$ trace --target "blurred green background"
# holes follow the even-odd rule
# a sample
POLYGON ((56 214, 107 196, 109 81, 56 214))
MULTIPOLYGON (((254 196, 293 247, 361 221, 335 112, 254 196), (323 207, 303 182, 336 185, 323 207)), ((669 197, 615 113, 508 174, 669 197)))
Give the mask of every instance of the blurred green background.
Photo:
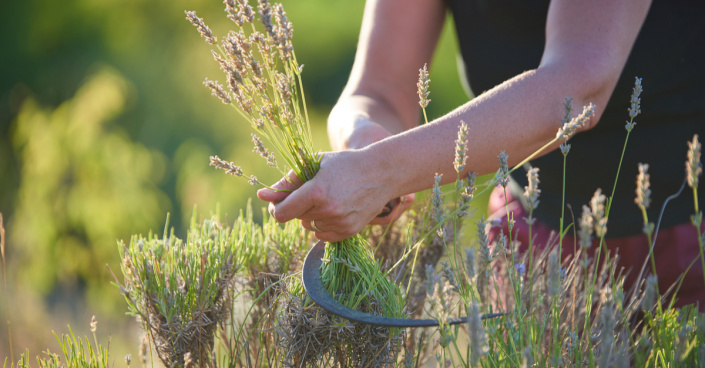
MULTIPOLYGON (((245 182, 208 167, 208 156, 214 154, 237 163, 267 183, 279 178, 251 152, 249 128, 233 110, 211 96, 202 84, 204 78, 223 80, 205 42, 185 19, 184 10, 195 10, 218 36, 233 28, 219 0, 33 0, 1 2, 0 7, 5 20, 0 25, 0 208, 7 232, 0 321, 9 320, 14 360, 28 347, 33 357, 47 348, 57 350, 51 331, 66 332, 69 323, 80 336, 87 333, 91 314, 99 317, 98 339, 106 345, 110 336, 112 357, 119 363, 127 352, 136 356, 139 337, 136 322, 124 315, 125 305, 113 285, 106 264, 118 272, 117 239, 128 240, 131 234, 162 231, 167 212, 178 234, 182 234, 195 205, 205 216, 219 204, 222 213, 237 214, 256 190, 245 182)), ((354 57, 364 1, 299 0, 283 2, 294 27, 294 43, 299 62, 305 64, 304 83, 318 149, 328 150, 324 121, 347 78, 354 57)), ((455 40, 447 25, 432 69, 430 118, 438 117, 468 99, 457 78, 455 40)), ((11 357, 7 325, 2 325, 0 336, 0 357, 11 357)))

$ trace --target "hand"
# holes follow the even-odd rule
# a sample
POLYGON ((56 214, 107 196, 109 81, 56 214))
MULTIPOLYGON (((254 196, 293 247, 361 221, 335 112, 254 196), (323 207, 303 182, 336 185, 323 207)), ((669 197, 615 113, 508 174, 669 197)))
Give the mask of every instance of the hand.
POLYGON ((383 225, 391 223, 397 220, 401 215, 406 210, 410 208, 415 199, 415 195, 413 192, 412 194, 404 195, 398 198, 396 198, 388 202, 384 207, 381 213, 376 216, 370 223, 371 224, 383 225))
POLYGON ((380 218, 375 217, 382 212, 385 205, 393 195, 384 174, 378 174, 374 164, 368 164, 375 161, 364 157, 365 153, 361 151, 328 152, 323 156, 320 170, 313 179, 301 185, 293 172, 288 173, 289 181, 285 177, 271 187, 275 189, 294 190, 290 192, 279 192, 269 189, 258 190, 258 198, 270 202, 269 211, 278 222, 284 222, 297 218, 302 220, 303 227, 316 233, 317 239, 333 242, 342 240, 357 234, 367 223, 387 223, 399 217, 410 204, 414 196, 407 196, 387 215, 380 218), (314 219, 320 231, 316 231, 311 223, 314 219))
POLYGON ((392 135, 385 127, 366 118, 359 118, 349 125, 345 125, 340 122, 333 122, 329 120, 329 136, 331 145, 334 150, 338 150, 361 149, 371 144, 384 139, 392 135))
MULTIPOLYGON (((392 135, 386 128, 381 125, 366 119, 358 119, 355 123, 352 130, 346 130, 346 137, 342 138, 338 137, 331 137, 331 142, 334 146, 338 143, 338 149, 359 149, 386 138, 392 135)), ((404 211, 409 208, 415 199, 415 194, 412 193, 390 200, 383 209, 369 224, 373 224, 384 225, 392 222, 399 218, 404 211)))

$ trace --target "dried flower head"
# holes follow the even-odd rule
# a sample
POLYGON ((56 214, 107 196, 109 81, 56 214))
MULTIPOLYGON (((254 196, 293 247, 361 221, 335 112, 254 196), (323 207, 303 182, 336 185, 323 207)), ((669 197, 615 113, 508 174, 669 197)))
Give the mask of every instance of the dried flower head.
POLYGON ((210 156, 210 166, 213 166, 219 169, 225 170, 227 174, 235 176, 243 176, 243 172, 241 168, 233 163, 234 162, 229 162, 221 159, 216 155, 214 156, 210 156))
POLYGON ((484 327, 481 322, 480 311, 480 306, 475 302, 473 301, 469 304, 467 313, 468 317, 468 342, 470 353, 470 366, 477 366, 481 358, 488 353, 487 336, 484 327))
POLYGON ((476 225, 476 234, 478 241, 478 246, 482 254, 484 249, 489 249, 489 239, 485 229, 486 229, 487 223, 484 213, 477 222, 476 225))
POLYGON ((692 188, 697 188, 700 176, 702 172, 701 155, 701 145, 698 139, 698 135, 695 133, 691 142, 688 142, 688 151, 687 155, 686 168, 688 185, 692 188))
POLYGON ((97 316, 93 315, 90 324, 90 330, 93 334, 94 333, 97 331, 97 326, 98 322, 96 317, 97 316))
POLYGON ((560 263, 557 250, 553 249, 550 254, 548 258, 547 281, 547 293, 549 300, 559 296, 561 291, 561 270, 560 263))
POLYGON ((228 13, 228 18, 235 22, 240 28, 245 22, 252 23, 254 19, 254 12, 252 7, 248 4, 246 0, 237 0, 237 4, 232 0, 225 0, 224 2, 226 5, 225 11, 228 13))
POLYGON ((238 72, 236 78, 239 83, 243 83, 243 79, 247 76, 248 70, 247 63, 250 52, 251 45, 248 36, 247 38, 241 29, 238 32, 230 31, 223 41, 222 46, 225 51, 226 55, 230 60, 234 66, 234 70, 238 72))
POLYGON ((592 238, 594 226, 594 221, 591 209, 587 205, 583 205, 582 209, 582 213, 579 226, 579 243, 582 249, 586 250, 591 247, 592 243, 592 238))
POLYGON ((477 259, 476 261, 475 248, 471 248, 466 249, 465 271, 467 278, 471 280, 476 276, 476 267, 477 259))
POLYGON ((426 264, 425 266, 426 291, 428 297, 432 297, 436 291, 435 286, 440 280, 440 276, 437 274, 435 272, 434 266, 430 264, 426 264))
POLYGON ((224 90, 222 85, 216 81, 212 81, 206 78, 203 84, 210 89, 211 89, 212 95, 217 97, 221 99, 224 104, 229 104, 231 101, 230 95, 224 90))
POLYGON ((598 314, 598 316, 600 323, 599 327, 600 341, 598 353, 598 366, 603 367, 612 366, 611 362, 614 356, 616 349, 616 343, 614 337, 617 324, 617 311, 611 289, 609 286, 605 286, 601 291, 601 305, 598 314))
POLYGON ((500 233, 495 242, 493 242, 494 247, 492 253, 490 261, 495 261, 498 257, 506 255, 508 238, 504 233, 504 229, 500 229, 500 233))
POLYGON ((538 171, 539 173, 539 168, 535 167, 531 167, 527 172, 528 186, 525 186, 524 196, 527 200, 529 211, 537 208, 539 201, 539 196, 542 191, 538 188, 539 178, 538 171))
POLYGON ((508 172, 509 174, 508 163, 508 156, 505 151, 501 151, 499 155, 497 156, 499 160, 499 169, 496 175, 496 179, 499 185, 505 187, 509 184, 509 179, 508 172))
POLYGON ((277 44, 277 48, 279 51, 281 59, 285 61, 290 60, 293 50, 293 46, 291 41, 293 37, 293 25, 289 20, 281 4, 277 3, 274 7, 273 11, 276 24, 274 31, 274 38, 277 44))
POLYGON ((253 152, 257 153, 262 157, 266 159, 268 166, 272 167, 276 167, 276 160, 273 154, 266 148, 265 148, 263 143, 260 137, 253 133, 251 133, 252 139, 254 145, 253 152))
POLYGON ((217 39, 212 33, 209 27, 204 23, 202 18, 197 17, 195 11, 185 11, 186 19, 190 21, 194 26, 196 26, 201 36, 205 38, 206 42, 212 45, 217 44, 217 39))
MULTIPOLYGON (((443 222, 445 218, 445 215, 443 207, 442 195, 440 187, 440 182, 443 175, 436 173, 434 179, 434 185, 432 191, 432 213, 433 219, 436 224, 439 224, 443 222)), ((439 225, 437 232, 439 237, 444 238, 444 227, 439 225)))
POLYGON ((564 116, 561 122, 561 126, 568 124, 571 120, 573 118, 572 113, 573 109, 572 98, 568 97, 565 98, 564 107, 564 116))
POLYGON ((641 113, 640 106, 640 99, 639 97, 642 91, 641 80, 639 77, 635 78, 635 83, 631 97, 630 102, 630 108, 628 109, 630 120, 625 124, 625 129, 629 132, 633 129, 636 123, 634 119, 637 115, 641 113))
POLYGON ((458 137, 456 141, 455 152, 455 156, 454 167, 457 173, 461 173, 464 169, 467 159, 467 132, 468 134, 467 124, 461 120, 458 132, 458 137))
POLYGON ((267 0, 258 0, 258 13, 260 16, 260 20, 270 37, 274 38, 274 34, 273 32, 274 26, 272 21, 272 17, 271 8, 267 0))
POLYGON ((225 0, 224 2, 225 6, 226 4, 225 11, 228 15, 226 16, 238 25, 238 26, 242 26, 242 22, 240 22, 240 20, 237 15, 238 11, 237 6, 234 0, 225 0))
POLYGON ((279 95, 284 102, 289 102, 291 99, 291 87, 288 79, 286 75, 282 73, 276 73, 276 83, 275 87, 279 93, 279 95))
POLYGON ((489 287, 489 266, 492 261, 492 257, 490 252, 489 241, 486 231, 487 221, 486 223, 485 219, 483 214, 476 224, 476 232, 478 243, 479 257, 476 264, 477 266, 477 287, 480 298, 484 298, 485 297, 489 287))
POLYGON ((143 365, 147 363, 147 355, 149 348, 149 341, 147 335, 148 334, 144 334, 141 339, 139 349, 139 358, 143 365))
POLYGON ((447 280, 436 282, 434 295, 433 295, 436 317, 439 321, 439 338, 438 343, 443 348, 447 348, 455 339, 455 337, 451 331, 447 321, 450 316, 451 308, 450 292, 453 290, 453 285, 447 280))
POLYGON ((427 64, 424 64, 423 68, 419 69, 419 79, 417 83, 417 93, 419 97, 419 105, 425 109, 431 101, 428 97, 430 93, 429 88, 429 81, 430 83, 429 75, 427 67, 427 64))
POLYGON ((448 263, 449 262, 441 262, 441 272, 442 276, 452 287, 449 291, 458 290, 459 286, 455 275, 455 272, 448 263))
POLYGON ((556 137, 560 139, 567 140, 580 128, 584 126, 590 118, 594 115, 595 111, 595 107, 591 102, 589 105, 584 107, 582 113, 576 117, 571 119, 568 123, 563 123, 562 127, 558 131, 556 137))
POLYGON ((641 301, 641 309, 644 311, 648 311, 652 310, 657 300, 659 294, 658 287, 658 280, 656 275, 649 275, 646 280, 645 285, 644 295, 641 301))
POLYGON ((630 108, 628 109, 630 118, 632 119, 636 117, 637 115, 641 113, 640 106, 640 95, 642 92, 641 78, 635 77, 635 82, 630 100, 630 108))
POLYGON ((457 215, 459 219, 469 214, 470 203, 474 197, 476 189, 475 180, 476 182, 477 173, 473 172, 467 174, 464 180, 459 180, 457 183, 458 188, 457 189, 460 193, 460 198, 457 204, 458 210, 457 215))
POLYGON ((226 60, 221 57, 220 54, 213 50, 211 50, 211 53, 214 58, 215 61, 220 65, 220 69, 227 74, 235 71, 235 67, 233 64, 226 60))
POLYGON ((591 199, 590 204, 593 220, 595 235, 600 238, 606 234, 607 230, 607 218, 605 218, 605 206, 606 196, 602 193, 601 188, 598 188, 591 199))
POLYGON ((635 202, 639 208, 643 211, 649 208, 650 204, 650 193, 651 195, 650 184, 648 170, 649 166, 648 164, 638 163, 638 169, 636 194, 635 202))

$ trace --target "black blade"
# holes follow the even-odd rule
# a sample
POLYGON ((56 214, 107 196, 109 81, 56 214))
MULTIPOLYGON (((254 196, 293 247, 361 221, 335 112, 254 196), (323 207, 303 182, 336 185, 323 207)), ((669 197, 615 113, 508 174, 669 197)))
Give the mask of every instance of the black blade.
MULTIPOLYGON (((309 252, 304 262, 302 273, 302 279, 304 287, 310 298, 323 308, 336 315, 349 320, 374 325, 389 327, 426 327, 439 325, 439 321, 434 319, 413 319, 393 318, 373 315, 354 310, 339 303, 324 287, 322 283, 320 269, 323 262, 325 247, 324 241, 318 241, 309 252)), ((460 318, 452 318, 447 321, 448 325, 467 323, 467 317, 460 318)), ((507 313, 483 314, 480 319, 493 318, 505 315, 507 313)))

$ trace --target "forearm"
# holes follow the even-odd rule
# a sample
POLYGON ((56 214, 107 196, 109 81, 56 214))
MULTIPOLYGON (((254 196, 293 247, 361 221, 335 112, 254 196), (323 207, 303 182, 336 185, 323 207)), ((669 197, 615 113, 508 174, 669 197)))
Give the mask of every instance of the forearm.
MULTIPOLYGON (((597 116, 591 120, 593 125, 599 117, 600 107, 605 105, 614 86, 614 81, 609 78, 592 86, 584 86, 579 78, 571 77, 576 70, 559 70, 547 67, 524 73, 481 95, 448 114, 428 124, 389 138, 375 144, 360 152, 365 162, 372 162, 369 166, 375 170, 364 175, 377 176, 379 181, 391 185, 389 189, 392 197, 426 189, 432 186, 435 173, 443 174, 443 183, 454 181, 457 177, 453 165, 458 127, 462 119, 468 124, 468 160, 463 175, 470 171, 484 174, 496 171, 498 167, 497 155, 503 150, 509 155, 509 165, 517 164, 555 137, 564 113, 563 103, 566 97, 573 97, 574 115, 582 111, 582 106, 592 102, 597 106, 597 116)), ((558 148, 556 144, 549 149, 558 148)))
POLYGON ((355 61, 348 82, 328 120, 328 132, 333 150, 362 148, 377 140, 416 127, 419 121, 419 107, 416 92, 416 76, 425 63, 430 63, 436 44, 444 23, 446 9, 443 0, 367 0, 355 61))

